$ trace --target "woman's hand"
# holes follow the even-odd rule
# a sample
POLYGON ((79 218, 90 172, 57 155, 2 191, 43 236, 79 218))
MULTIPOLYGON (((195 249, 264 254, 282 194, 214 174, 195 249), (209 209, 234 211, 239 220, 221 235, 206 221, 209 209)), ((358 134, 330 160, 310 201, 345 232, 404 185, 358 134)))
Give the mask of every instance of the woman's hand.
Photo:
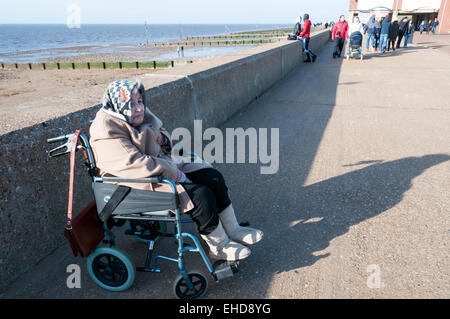
POLYGON ((178 178, 176 181, 176 183, 191 183, 193 182, 189 179, 187 177, 182 171, 179 171, 178 178))

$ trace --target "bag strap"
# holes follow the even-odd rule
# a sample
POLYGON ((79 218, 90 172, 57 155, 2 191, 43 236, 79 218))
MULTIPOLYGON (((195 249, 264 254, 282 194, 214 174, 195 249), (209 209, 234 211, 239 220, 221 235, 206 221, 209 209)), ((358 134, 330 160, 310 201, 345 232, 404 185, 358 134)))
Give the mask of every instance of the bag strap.
POLYGON ((72 137, 72 140, 70 146, 70 168, 69 189, 68 208, 67 217, 66 229, 71 231, 72 227, 72 223, 71 225, 72 217, 73 195, 74 172, 74 170, 76 149, 80 132, 80 130, 76 130, 72 137))
POLYGON ((100 220, 105 221, 109 218, 112 213, 120 203, 130 191, 131 189, 132 188, 120 185, 118 187, 111 196, 109 200, 99 214, 99 216, 100 220))

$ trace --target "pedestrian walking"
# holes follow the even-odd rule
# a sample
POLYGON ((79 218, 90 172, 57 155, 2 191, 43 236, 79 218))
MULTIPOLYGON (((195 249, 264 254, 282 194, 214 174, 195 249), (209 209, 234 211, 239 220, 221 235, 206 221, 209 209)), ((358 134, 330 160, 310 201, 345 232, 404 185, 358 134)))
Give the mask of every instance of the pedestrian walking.
POLYGON ((432 23, 432 33, 434 36, 437 27, 439 24, 439 22, 437 18, 436 17, 432 23))
POLYGON ((397 41, 396 48, 400 48, 400 45, 404 35, 406 34, 408 27, 408 23, 409 21, 407 17, 405 17, 400 21, 399 25, 398 36, 397 41))
POLYGON ((379 50, 380 54, 381 52, 385 53, 387 45, 388 39, 392 26, 392 24, 388 15, 387 14, 381 25, 380 37, 379 50))
POLYGON ((177 52, 179 58, 180 56, 180 47, 178 44, 177 48, 177 52))
POLYGON ((184 57, 184 47, 182 44, 180 48, 181 54, 181 56, 184 57))
POLYGON ((375 18, 375 15, 372 15, 369 19, 367 23, 364 28, 364 34, 367 34, 366 39, 366 50, 369 51, 369 44, 371 41, 371 45, 374 50, 376 50, 375 47, 375 43, 377 31, 378 28, 380 28, 379 23, 375 18))
POLYGON ((332 39, 335 43, 334 51, 333 54, 333 58, 340 57, 345 43, 345 39, 349 37, 348 33, 348 29, 349 27, 344 15, 341 15, 339 20, 335 25, 333 29, 332 35, 332 39))
POLYGON ((422 20, 421 25, 420 23, 419 28, 420 34, 422 34, 425 28, 425 21, 422 20))
POLYGON ((395 51, 396 41, 399 31, 399 24, 397 20, 393 21, 393 22, 389 31, 388 42, 387 51, 390 51, 391 44, 392 46, 392 50, 395 51))
MULTIPOLYGON (((353 22, 349 24, 348 33, 349 37, 351 37, 353 33, 358 32, 360 33, 361 40, 362 40, 362 36, 364 32, 364 27, 360 20, 358 16, 356 16, 353 18, 353 22)), ((348 41, 347 51, 351 50, 350 49, 350 45, 348 41)))
POLYGON ((428 34, 426 35, 429 35, 429 29, 431 20, 427 21, 425 21, 424 27, 424 31, 428 34))
POLYGON ((378 21, 377 30, 375 40, 375 49, 378 50, 380 38, 381 26, 382 23, 384 19, 384 17, 381 17, 378 21))
POLYGON ((362 35, 364 31, 364 27, 360 20, 358 16, 356 16, 353 18, 353 22, 348 26, 348 34, 350 35, 354 32, 360 32, 362 35))
POLYGON ((309 62, 314 62, 317 58, 317 56, 311 51, 309 49, 310 36, 311 22, 309 19, 309 14, 304 14, 303 20, 304 22, 303 29, 299 37, 302 38, 303 44, 303 49, 307 56, 307 59, 302 62, 308 63, 309 62))
POLYGON ((404 48, 406 48, 410 37, 412 37, 415 30, 415 27, 413 23, 412 19, 410 19, 408 25, 406 33, 405 32, 404 48))
POLYGON ((429 33, 432 29, 433 21, 431 19, 428 21, 427 34, 428 36, 429 34, 429 33))

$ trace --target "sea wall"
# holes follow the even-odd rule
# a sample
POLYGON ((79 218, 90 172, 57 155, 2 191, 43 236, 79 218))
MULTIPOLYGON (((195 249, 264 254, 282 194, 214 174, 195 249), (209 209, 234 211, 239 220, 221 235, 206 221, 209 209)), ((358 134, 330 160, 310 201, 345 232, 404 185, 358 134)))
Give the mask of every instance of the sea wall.
MULTIPOLYGON (((1 176, 0 195, 0 292, 5 290, 17 278, 62 245, 66 245, 70 249, 63 235, 63 230, 66 220, 69 168, 69 156, 49 158, 45 151, 55 146, 46 144, 47 138, 71 132, 78 128, 88 134, 89 125, 101 105, 97 105, 92 107, 22 129, 0 136, 0 172, 1 176)), ((253 102, 298 66, 302 65, 302 57, 299 41, 283 41, 255 54, 239 55, 234 61, 182 77, 170 82, 154 87, 148 87, 146 92, 152 111, 162 119, 169 131, 177 127, 185 127, 192 130, 194 119, 202 119, 204 127, 218 126, 239 110, 253 102)), ((90 180, 85 170, 81 154, 77 154, 75 180, 74 213, 80 211, 92 198, 90 180)), ((329 40, 330 32, 326 30, 313 35, 310 45, 311 51, 318 51, 329 40)), ((143 77, 144 85, 147 78, 143 77)))

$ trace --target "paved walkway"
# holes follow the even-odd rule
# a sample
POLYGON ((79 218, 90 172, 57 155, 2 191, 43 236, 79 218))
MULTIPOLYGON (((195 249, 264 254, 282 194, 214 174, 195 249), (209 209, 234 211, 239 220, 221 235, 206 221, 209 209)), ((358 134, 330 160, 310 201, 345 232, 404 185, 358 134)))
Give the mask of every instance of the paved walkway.
MULTIPOLYGON (((225 123, 223 127, 280 128, 280 168, 276 175, 261 175, 257 164, 216 164, 226 178, 237 214, 265 232, 264 241, 252 248, 252 255, 241 263, 240 272, 232 278, 216 283, 210 278, 207 298, 450 298, 449 231, 450 193, 450 54, 417 45, 385 55, 369 53, 366 60, 332 60, 332 45, 328 44, 319 54, 317 63, 298 68, 260 99, 225 123)), ((130 289, 121 293, 112 293, 96 286, 88 276, 84 260, 72 257, 68 246, 60 248, 9 289, 3 297, 61 298, 173 298, 172 286, 177 274, 175 263, 161 262, 164 272, 160 274, 137 273, 136 281, 130 289), (65 268, 74 262, 82 267, 81 289, 67 289, 65 268)), ((128 237, 119 242, 119 246, 131 254, 137 265, 144 262, 146 246, 128 237)), ((164 239, 158 247, 158 251, 175 254, 176 246, 173 239, 164 239)), ((197 255, 187 257, 187 268, 207 272, 197 255)), ((194 231, 190 225, 186 230, 194 231)))
POLYGON ((414 43, 419 44, 428 48, 436 49, 441 50, 450 54, 450 34, 448 35, 432 35, 431 31, 428 35, 425 32, 421 34, 417 31, 414 36, 414 43))

